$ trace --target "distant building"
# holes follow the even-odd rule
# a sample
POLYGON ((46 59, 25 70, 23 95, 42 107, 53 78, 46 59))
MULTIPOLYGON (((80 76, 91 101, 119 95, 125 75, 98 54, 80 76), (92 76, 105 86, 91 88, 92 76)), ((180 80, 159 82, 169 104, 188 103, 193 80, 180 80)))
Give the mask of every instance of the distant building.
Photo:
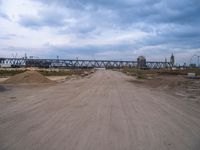
POLYGON ((173 54, 173 52, 170 58, 170 61, 174 67, 175 62, 175 58, 173 54))
POLYGON ((137 59, 137 67, 140 68, 146 68, 147 67, 146 64, 146 58, 143 56, 139 56, 137 59))

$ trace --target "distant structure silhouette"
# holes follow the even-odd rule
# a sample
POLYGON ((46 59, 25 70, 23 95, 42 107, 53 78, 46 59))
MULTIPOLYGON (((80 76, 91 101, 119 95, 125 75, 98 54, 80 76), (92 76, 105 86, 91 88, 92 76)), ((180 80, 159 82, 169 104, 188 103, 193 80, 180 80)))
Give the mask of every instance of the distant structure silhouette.
POLYGON ((170 61, 174 67, 175 62, 175 58, 173 54, 173 52, 170 58, 170 61))
POLYGON ((147 67, 146 64, 146 58, 143 56, 139 56, 137 59, 137 67, 140 68, 146 68, 147 67))

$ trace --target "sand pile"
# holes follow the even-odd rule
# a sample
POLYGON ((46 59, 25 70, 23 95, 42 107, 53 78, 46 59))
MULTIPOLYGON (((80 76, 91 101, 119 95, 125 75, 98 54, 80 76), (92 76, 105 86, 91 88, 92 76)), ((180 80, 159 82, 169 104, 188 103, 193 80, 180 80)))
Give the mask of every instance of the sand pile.
POLYGON ((15 75, 4 81, 4 83, 13 84, 28 83, 50 83, 54 82, 50 80, 38 72, 36 71, 26 71, 26 72, 15 75))
POLYGON ((175 76, 171 75, 167 76, 162 76, 162 75, 160 76, 155 77, 157 76, 155 76, 149 79, 140 79, 130 81, 133 82, 137 84, 143 85, 154 88, 171 88, 169 89, 178 88, 176 87, 180 86, 181 83, 186 80, 185 77, 181 76, 175 76))

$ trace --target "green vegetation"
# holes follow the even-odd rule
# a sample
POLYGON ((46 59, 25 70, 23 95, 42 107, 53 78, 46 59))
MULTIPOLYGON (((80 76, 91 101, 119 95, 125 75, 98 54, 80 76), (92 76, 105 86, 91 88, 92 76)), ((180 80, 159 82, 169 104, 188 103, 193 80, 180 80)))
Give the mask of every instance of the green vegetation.
POLYGON ((4 77, 11 76, 21 73, 25 72, 27 70, 9 70, 11 69, 7 70, 9 69, 3 69, 5 70, 0 70, 0 77, 4 77))
POLYGON ((84 72, 89 70, 84 69, 77 69, 67 70, 61 69, 63 70, 39 70, 38 73, 39 71, 42 75, 47 76, 61 76, 76 75, 80 75, 84 73, 84 72))
MULTIPOLYGON (((89 71, 89 69, 70 69, 72 70, 66 69, 38 69, 37 71, 43 75, 46 76, 61 76, 76 75, 80 75, 84 73, 85 71, 89 71)), ((22 73, 29 70, 30 69, 1 69, 0 72, 0 77, 5 77, 12 76, 17 74, 22 73)))
POLYGON ((200 75, 200 69, 185 69, 183 70, 179 69, 175 70, 167 69, 150 69, 145 70, 134 68, 126 68, 122 69, 122 71, 123 72, 129 75, 136 76, 137 76, 138 79, 147 79, 152 78, 158 75, 187 75, 187 73, 193 72, 191 73, 196 73, 196 75, 200 75))

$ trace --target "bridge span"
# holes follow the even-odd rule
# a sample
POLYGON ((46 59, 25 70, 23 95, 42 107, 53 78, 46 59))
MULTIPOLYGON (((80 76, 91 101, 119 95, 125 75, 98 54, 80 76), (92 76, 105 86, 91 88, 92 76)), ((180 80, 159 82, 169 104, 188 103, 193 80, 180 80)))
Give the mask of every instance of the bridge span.
MULTIPOLYGON (((16 58, 0 58, 0 64, 6 65, 10 65, 12 67, 31 67, 50 68, 122 68, 126 67, 131 68, 138 67, 138 62, 136 61, 129 61, 105 60, 89 60, 69 59, 34 59, 16 58)), ((146 68, 155 69, 166 68, 170 68, 174 65, 170 62, 162 62, 146 61, 145 63, 145 67, 142 68, 146 68)))

